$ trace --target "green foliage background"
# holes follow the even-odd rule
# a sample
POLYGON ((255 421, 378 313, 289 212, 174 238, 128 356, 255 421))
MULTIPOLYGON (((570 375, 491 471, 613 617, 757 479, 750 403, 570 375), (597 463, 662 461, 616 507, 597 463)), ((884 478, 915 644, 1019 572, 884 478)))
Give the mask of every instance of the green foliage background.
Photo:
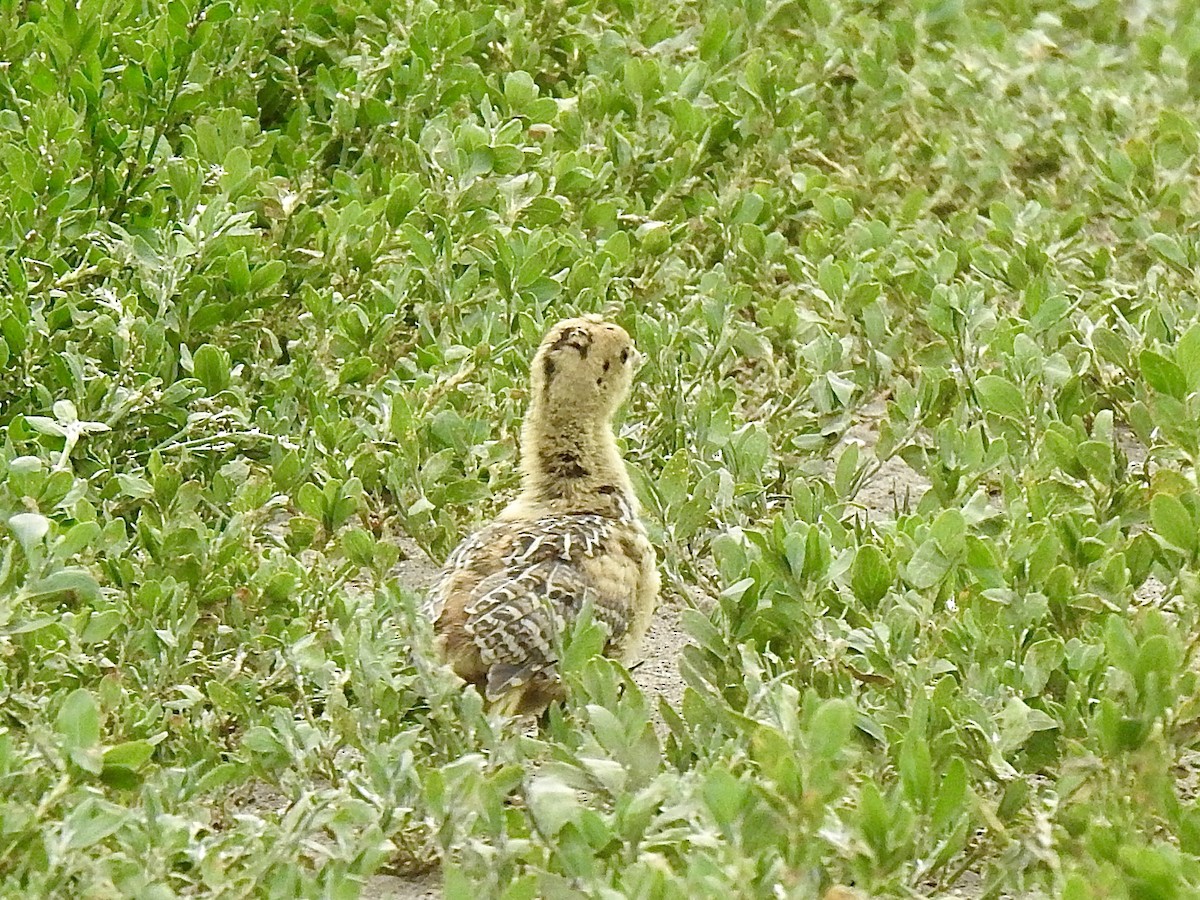
POLYGON ((1196 298, 1200 8, 1189 2, 914 0, 584 0, 547 3, 263 0, 0 0, 0 632, 0 895, 355 897, 376 872, 415 873, 441 861, 448 897, 810 897, 835 880, 894 897, 970 886, 980 896, 1188 898, 1200 889, 1200 810, 1184 773, 1200 739, 1196 680, 1200 339, 1196 298), (537 738, 497 729, 431 660, 410 592, 390 574, 405 534, 437 559, 511 494, 528 355, 551 320, 591 309, 616 315, 648 356, 622 431, 671 590, 714 600, 685 612, 684 702, 658 710, 581 628, 566 662, 573 699, 537 738), (919 500, 868 515, 858 491, 890 459, 901 459, 932 486, 919 500), (872 453, 839 440, 878 400, 887 400, 872 453), (246 799, 265 783, 287 801, 270 810, 246 799))

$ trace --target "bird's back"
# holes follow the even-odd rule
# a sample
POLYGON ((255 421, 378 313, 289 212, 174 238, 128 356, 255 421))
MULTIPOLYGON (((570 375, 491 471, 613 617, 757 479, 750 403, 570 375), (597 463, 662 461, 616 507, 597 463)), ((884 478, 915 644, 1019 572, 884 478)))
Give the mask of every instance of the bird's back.
POLYGON ((517 520, 499 519, 463 541, 450 556, 426 610, 434 625, 447 660, 461 677, 479 687, 490 701, 504 696, 515 711, 536 711, 559 694, 556 671, 562 635, 571 629, 587 599, 591 601, 594 616, 609 628, 608 653, 624 660, 637 649, 648 627, 658 589, 658 577, 653 550, 639 521, 634 516, 611 516, 586 512, 545 514, 517 520))

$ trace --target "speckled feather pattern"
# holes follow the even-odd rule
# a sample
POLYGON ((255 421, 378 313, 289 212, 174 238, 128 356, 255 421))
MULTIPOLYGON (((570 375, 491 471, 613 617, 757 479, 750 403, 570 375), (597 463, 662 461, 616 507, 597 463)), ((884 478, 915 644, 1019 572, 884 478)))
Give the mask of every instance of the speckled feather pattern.
POLYGON ((594 617, 609 628, 608 652, 620 658, 641 639, 649 623, 649 610, 639 617, 638 590, 654 566, 654 552, 639 521, 587 513, 546 515, 530 521, 495 522, 463 541, 452 554, 425 611, 436 622, 456 599, 462 611, 462 630, 473 646, 460 648, 478 654, 478 665, 466 667, 482 685, 489 700, 531 683, 540 687, 553 680, 562 633, 573 625, 586 599, 591 601, 594 617))

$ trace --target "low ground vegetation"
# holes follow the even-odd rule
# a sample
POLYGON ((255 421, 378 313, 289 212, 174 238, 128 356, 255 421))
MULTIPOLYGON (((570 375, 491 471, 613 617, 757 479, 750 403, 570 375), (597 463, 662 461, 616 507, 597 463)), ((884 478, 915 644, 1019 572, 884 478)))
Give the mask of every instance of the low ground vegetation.
POLYGON ((490 0, 202 0, 3 3, 0 7, 0 654, 0 895, 109 897, 370 895, 382 875, 435 878, 449 897, 810 897, 837 881, 879 896, 1188 897, 1200 889, 1200 818, 1190 774, 1200 736, 1197 675, 1200 333, 1196 298, 1200 8, 1188 2, 913 0, 585 0, 514 5, 490 0), (621 430, 684 642, 675 690, 651 691, 595 653, 600 632, 580 627, 563 662, 572 697, 537 734, 501 728, 431 660, 410 568, 435 560, 511 495, 528 357, 548 322, 581 310, 614 314, 647 356, 621 430), (873 503, 881 477, 900 471, 916 488, 873 503))

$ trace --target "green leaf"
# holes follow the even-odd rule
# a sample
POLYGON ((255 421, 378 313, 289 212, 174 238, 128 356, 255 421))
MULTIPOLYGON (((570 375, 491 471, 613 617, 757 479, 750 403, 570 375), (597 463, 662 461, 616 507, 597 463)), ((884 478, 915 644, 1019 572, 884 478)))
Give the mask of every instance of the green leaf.
POLYGON ((886 805, 878 789, 872 780, 866 780, 860 788, 858 813, 860 826, 867 843, 878 856, 886 855, 889 849, 889 834, 891 822, 886 805))
POLYGON ((193 355, 194 375, 201 381, 210 397, 228 388, 230 383, 231 371, 230 355, 224 350, 209 344, 203 344, 193 355))
POLYGON ((1053 671, 1061 665, 1065 656, 1061 639, 1055 638, 1039 641, 1030 646, 1026 652, 1021 670, 1023 687, 1026 695, 1032 696, 1041 694, 1045 687, 1053 671))
POLYGON ((1080 443, 1075 449, 1079 460, 1092 478, 1102 484, 1108 484, 1112 478, 1113 468, 1113 453, 1112 444, 1105 441, 1090 440, 1080 443))
POLYGON ((260 725, 249 728, 242 739, 242 745, 256 754, 270 755, 285 752, 284 746, 276 734, 268 727, 260 725))
POLYGON ((725 48, 730 29, 729 11, 723 6, 718 6, 707 18, 698 48, 702 59, 710 61, 719 56, 725 48))
POLYGON ((342 532, 339 538, 343 551, 349 559, 357 565, 366 567, 373 565, 376 541, 369 532, 361 528, 353 528, 342 532))
POLYGON ((286 264, 281 260, 270 260, 255 268, 251 278, 250 290, 260 294, 266 292, 282 279, 287 270, 286 264))
POLYGON ((839 459, 835 472, 835 489, 840 497, 848 497, 858 470, 859 454, 859 448, 857 443, 849 443, 839 459))
POLYGON ((999 749, 1003 754, 1008 754, 1022 746, 1035 731, 1054 729, 1058 727, 1058 723, 1043 711, 1032 708, 1016 697, 1010 699, 998 718, 997 723, 1000 735, 999 749))
POLYGON ((731 822, 738 813, 742 804, 743 788, 736 778, 725 769, 713 769, 708 775, 703 786, 703 794, 706 805, 718 823, 725 824, 731 822))
POLYGON ((580 814, 581 808, 575 789, 566 784, 559 778, 553 775, 547 774, 533 777, 526 792, 526 802, 541 832, 550 837, 557 835, 563 826, 575 819, 580 814))
POLYGON ((34 416, 26 415, 23 417, 26 424, 36 432, 47 435, 59 437, 64 437, 66 434, 66 429, 54 419, 43 416, 34 416))
POLYGON ((85 797, 82 802, 68 813, 62 822, 62 832, 66 849, 72 851, 83 850, 93 846, 116 832, 132 816, 129 811, 106 801, 93 797, 85 797))
POLYGON ((1016 385, 1001 376, 993 375, 983 375, 976 382, 976 391, 983 409, 999 416, 1023 422, 1027 415, 1024 397, 1016 385))
POLYGON ((154 746, 151 742, 144 740, 134 740, 115 745, 106 749, 103 755, 103 760, 105 767, 118 766, 134 770, 139 769, 149 761, 154 751, 154 746))
POLYGON ((905 578, 915 587, 922 590, 930 588, 939 583, 950 570, 952 563, 939 548, 935 540, 931 538, 920 545, 905 567, 905 578))
POLYGON ((22 592, 24 596, 30 599, 43 599, 62 594, 72 595, 82 600, 92 600, 99 596, 99 584, 91 573, 80 567, 72 566, 57 570, 47 576, 27 583, 22 592))
POLYGON ((1194 555, 1198 546, 1196 526, 1187 509, 1180 500, 1169 494, 1160 493, 1154 495, 1151 501, 1151 519, 1156 532, 1171 545, 1190 555, 1194 555))
POLYGON ((851 588, 856 598, 870 610, 874 610, 893 584, 894 575, 886 555, 875 545, 863 545, 857 552, 851 567, 851 588))
POLYGON ((9 518, 7 524, 26 554, 30 554, 35 546, 40 545, 49 531, 51 522, 47 517, 34 513, 19 513, 9 518))
POLYGON ((120 611, 111 609, 94 614, 88 618, 86 627, 80 637, 80 642, 85 645, 91 645, 108 639, 120 625, 124 617, 120 611))
POLYGON ((1143 350, 1139 356, 1139 362, 1142 375, 1146 382, 1155 390, 1180 400, 1187 396, 1187 380, 1182 370, 1174 362, 1159 354, 1149 350, 1143 350))
POLYGON ((944 555, 951 560, 957 559, 963 551, 967 534, 967 526, 963 515, 958 509, 946 509, 939 514, 931 526, 930 535, 944 555))
POLYGON ((478 900, 478 892, 477 885, 456 865, 447 864, 443 869, 443 887, 445 900, 478 900))
POLYGON ((364 382, 376 368, 376 363, 370 357, 360 356, 346 362, 339 373, 339 383, 343 385, 364 382))
POLYGON ((900 754, 899 761, 901 779, 906 795, 922 809, 927 808, 933 797, 932 772, 932 764, 928 745, 924 738, 911 734, 904 739, 900 754))
POLYGON ((966 802, 968 775, 965 761, 956 757, 950 761, 938 787, 936 800, 932 814, 932 823, 937 831, 946 831, 967 813, 966 802))
POLYGON ((504 82, 504 94, 511 110, 515 113, 519 113, 538 96, 538 89, 531 75, 523 71, 516 71, 506 74, 504 82))
POLYGON ((564 645, 561 663, 563 673, 577 672, 583 669, 588 660, 601 654, 607 640, 607 630, 603 624, 594 618, 590 599, 585 601, 580 613, 569 634, 562 636, 564 645))
POLYGON ((648 253, 654 255, 662 254, 671 247, 671 233, 669 228, 665 223, 653 221, 642 224, 637 230, 636 235, 644 250, 648 253))
POLYGON ((226 272, 232 293, 243 294, 250 290, 251 284, 251 278, 247 255, 245 249, 239 249, 225 260, 226 272))
POLYGON ((845 699, 828 699, 815 712, 811 723, 807 730, 807 742, 812 753, 819 758, 831 759, 839 754, 849 739, 854 726, 856 713, 853 705, 845 699))
POLYGON ((323 492, 313 482, 305 482, 300 488, 296 496, 296 503, 301 512, 310 517, 319 520, 324 518, 326 502, 323 492))
POLYGON ((123 473, 118 473, 116 477, 122 494, 133 499, 148 499, 154 495, 154 489, 150 482, 141 476, 123 473))
POLYGON ((533 199, 522 211, 520 219, 527 226, 546 226, 555 224, 563 218, 565 211, 563 204, 553 197, 544 196, 533 199))
POLYGON ((60 708, 56 718, 56 730, 62 735, 67 746, 73 749, 87 749, 98 745, 100 737, 100 726, 99 709, 91 693, 81 687, 68 695, 60 708))
POLYGON ((1186 252, 1174 236, 1164 233, 1154 233, 1147 238, 1147 245, 1160 257, 1190 277, 1192 274, 1186 252))
POLYGON ((1185 377, 1188 391, 1192 392, 1200 390, 1200 323, 1192 325, 1176 345, 1174 353, 1175 359, 1185 377))

